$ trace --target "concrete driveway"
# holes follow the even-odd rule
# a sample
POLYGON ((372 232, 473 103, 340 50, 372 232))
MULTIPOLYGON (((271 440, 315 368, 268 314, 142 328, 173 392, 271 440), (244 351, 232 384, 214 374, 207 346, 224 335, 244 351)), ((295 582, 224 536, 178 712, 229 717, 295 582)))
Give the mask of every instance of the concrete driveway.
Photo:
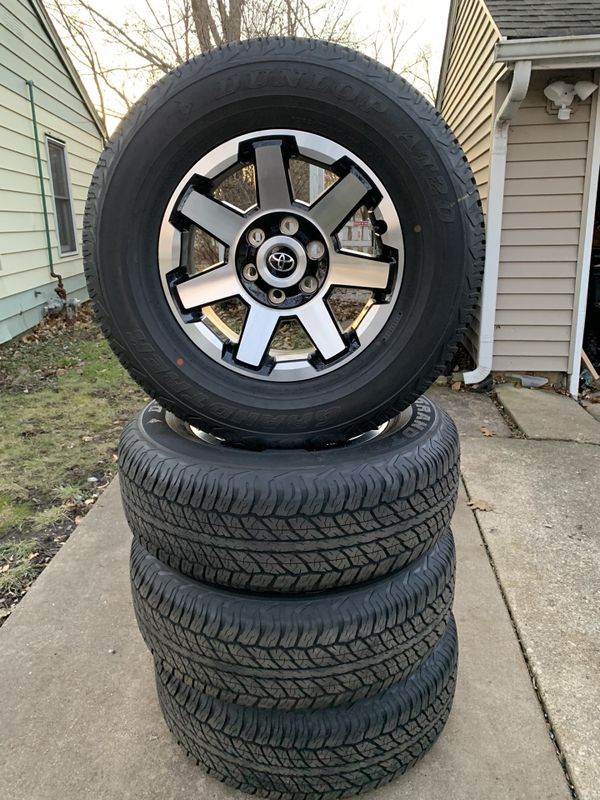
POLYGON ((463 480, 470 498, 492 504, 493 512, 476 511, 477 522, 512 619, 561 759, 578 798, 588 800, 600 797, 600 423, 570 398, 549 391, 521 389, 505 384, 496 390, 507 416, 521 428, 514 435, 488 397, 436 387, 430 392, 437 401, 453 411, 461 432, 463 480), (495 436, 483 436, 481 428, 494 432, 495 436))
MULTIPOLYGON (((376 800, 568 800, 572 795, 552 736, 556 736, 581 799, 596 798, 598 761, 591 736, 595 729, 594 672, 586 683, 579 668, 586 661, 587 625, 594 601, 591 586, 587 604, 580 610, 582 588, 575 585, 577 544, 571 545, 572 560, 565 566, 566 541, 577 524, 559 525, 560 508, 572 507, 569 491, 552 500, 555 516, 540 517, 537 496, 545 487, 533 479, 525 449, 532 443, 514 438, 489 399, 478 395, 457 396, 436 387, 435 397, 445 405, 454 406, 462 437, 465 483, 471 497, 490 500, 497 510, 474 515, 467 505, 468 495, 462 490, 454 522, 459 564, 455 610, 460 636, 460 674, 454 710, 443 736, 414 770, 371 796, 376 800), (583 623, 574 647, 567 648, 575 605, 583 623), (542 531, 551 531, 559 549, 542 546, 542 531), (521 487, 531 486, 528 508, 521 487), (492 438, 483 436, 480 427, 497 432, 492 438), (541 694, 542 706, 532 683, 530 669, 541 694)), ((129 535, 114 482, 0 630, 0 784, 5 800, 126 800, 167 800, 191 796, 208 800, 240 800, 243 796, 209 779, 173 742, 162 721, 155 696, 151 660, 135 627, 128 586, 129 535)), ((556 485, 568 485, 545 465, 539 467, 547 477, 549 495, 556 485)), ((597 555, 590 541, 581 552, 589 559, 597 555)))

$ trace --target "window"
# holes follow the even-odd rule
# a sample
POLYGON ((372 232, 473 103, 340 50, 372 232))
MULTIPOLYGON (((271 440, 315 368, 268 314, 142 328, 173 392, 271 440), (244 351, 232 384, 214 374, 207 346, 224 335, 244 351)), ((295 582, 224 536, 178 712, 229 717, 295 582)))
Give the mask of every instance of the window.
POLYGON ((61 256, 73 254, 77 252, 76 234, 66 150, 66 145, 62 142, 47 137, 47 148, 52 190, 54 202, 56 225, 59 245, 59 252, 61 256))

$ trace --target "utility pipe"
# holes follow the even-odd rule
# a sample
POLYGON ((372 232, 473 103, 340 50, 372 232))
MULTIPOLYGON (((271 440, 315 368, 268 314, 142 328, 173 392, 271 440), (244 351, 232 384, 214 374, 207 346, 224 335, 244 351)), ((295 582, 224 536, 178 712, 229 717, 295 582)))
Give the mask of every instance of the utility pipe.
POLYGON ((49 223, 44 181, 42 162, 40 150, 34 92, 34 84, 33 80, 27 80, 26 83, 28 87, 35 144, 38 171, 45 229, 46 244, 49 261, 50 271, 50 275, 57 280, 57 286, 55 292, 62 300, 66 300, 66 291, 64 287, 62 276, 55 272, 50 235, 49 223))
POLYGON ((493 354, 500 250, 509 128, 513 118, 527 94, 531 75, 532 62, 523 60, 515 63, 513 79, 507 95, 497 114, 494 122, 490 162, 488 210, 487 208, 485 264, 481 300, 481 314, 477 362, 477 367, 472 371, 464 373, 463 379, 466 384, 477 384, 484 380, 491 372, 493 354))

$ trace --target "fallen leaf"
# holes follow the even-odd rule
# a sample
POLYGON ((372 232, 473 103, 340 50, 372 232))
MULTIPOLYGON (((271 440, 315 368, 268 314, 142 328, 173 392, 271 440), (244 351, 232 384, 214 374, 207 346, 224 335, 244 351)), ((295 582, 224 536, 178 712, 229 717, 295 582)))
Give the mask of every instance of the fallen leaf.
POLYGON ((92 437, 90 436, 83 436, 81 437, 83 442, 90 442, 92 441, 92 437))
POLYGON ((460 390, 462 386, 462 382, 460 381, 456 381, 451 384, 451 390, 456 392, 460 391, 460 390))
POLYGON ((494 506, 486 500, 472 500, 467 503, 468 506, 474 510, 483 511, 494 511, 494 506))
POLYGON ((74 520, 75 525, 77 525, 82 521, 83 517, 81 516, 76 516, 74 520))
POLYGON ((488 428, 484 426, 483 425, 480 429, 481 433, 486 437, 492 437, 496 435, 495 431, 493 431, 488 428))
POLYGON ((28 559, 30 561, 37 557, 39 554, 38 552, 34 552, 29 554, 28 559))
POLYGON ((1 567, 0 568, 0 573, 4 573, 8 571, 10 569, 10 565, 8 564, 6 564, 1 567))

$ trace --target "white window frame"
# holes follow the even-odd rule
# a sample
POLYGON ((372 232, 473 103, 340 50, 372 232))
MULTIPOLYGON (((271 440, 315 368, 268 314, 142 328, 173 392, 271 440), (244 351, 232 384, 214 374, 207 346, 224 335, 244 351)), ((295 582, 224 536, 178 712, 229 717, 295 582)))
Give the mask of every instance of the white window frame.
POLYGON ((57 138, 47 133, 45 137, 48 175, 50 183, 54 213, 55 229, 57 244, 58 256, 61 258, 71 257, 78 254, 78 239, 71 180, 71 175, 67 145, 66 141, 57 138), (61 246, 56 201, 50 158, 49 142, 62 148, 63 152, 66 172, 66 179, 74 233, 75 249, 71 251, 62 252, 61 246))
MULTIPOLYGON (((579 383, 582 366, 581 361, 587 309, 588 290, 592 257, 592 244, 596 203, 599 186, 600 156, 600 99, 597 91, 592 95, 591 112, 589 127, 587 160, 583 194, 577 266, 568 368, 568 390, 570 395, 576 399, 579 395, 579 383)), ((600 70, 595 70, 593 79, 596 83, 600 78, 600 70)))

